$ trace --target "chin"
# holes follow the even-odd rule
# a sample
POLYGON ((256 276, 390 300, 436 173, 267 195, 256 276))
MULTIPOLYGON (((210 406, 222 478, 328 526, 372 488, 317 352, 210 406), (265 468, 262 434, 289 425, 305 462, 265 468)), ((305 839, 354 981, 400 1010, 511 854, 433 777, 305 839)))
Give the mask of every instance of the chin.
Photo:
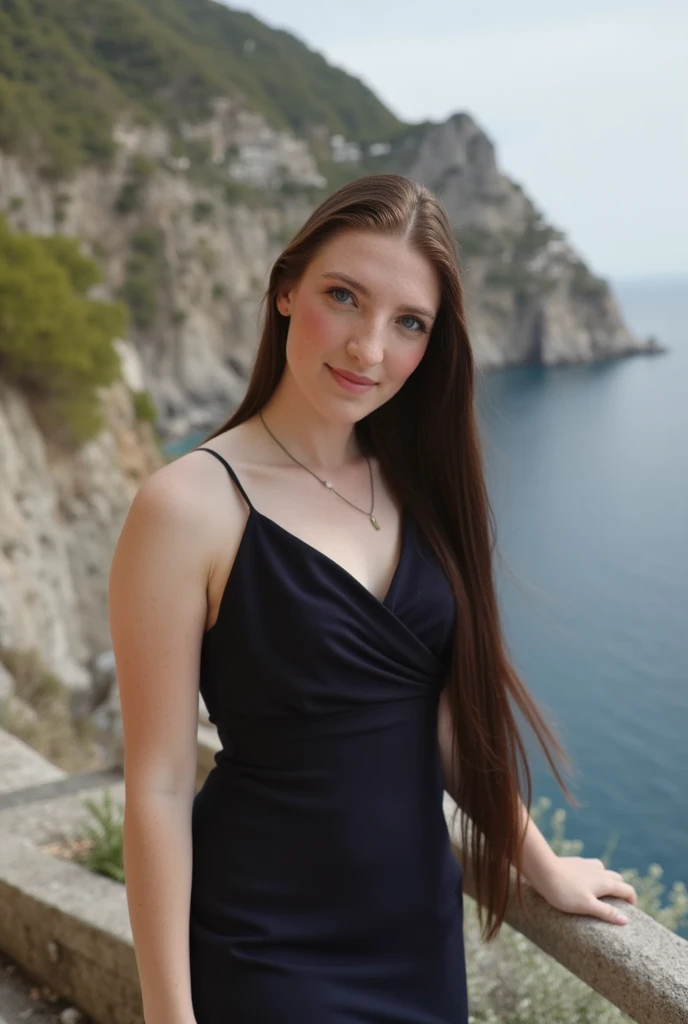
POLYGON ((322 416, 328 420, 340 423, 353 425, 364 418, 377 407, 377 403, 373 406, 370 402, 355 401, 333 401, 325 403, 321 401, 314 404, 322 416))

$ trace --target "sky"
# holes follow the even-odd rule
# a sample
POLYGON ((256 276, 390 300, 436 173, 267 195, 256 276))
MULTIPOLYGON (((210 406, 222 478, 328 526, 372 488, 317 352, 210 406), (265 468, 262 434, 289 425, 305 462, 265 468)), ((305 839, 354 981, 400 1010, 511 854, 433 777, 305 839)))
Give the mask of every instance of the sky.
POLYGON ((582 0, 554 3, 550 0, 422 0, 348 0, 341 4, 312 0, 254 0, 249 4, 231 2, 229 6, 248 10, 273 27, 285 28, 336 65, 360 77, 397 116, 406 121, 442 121, 456 111, 467 111, 494 142, 500 168, 519 184, 553 225, 563 230, 593 271, 605 277, 688 274, 688 4, 683 0, 582 0))

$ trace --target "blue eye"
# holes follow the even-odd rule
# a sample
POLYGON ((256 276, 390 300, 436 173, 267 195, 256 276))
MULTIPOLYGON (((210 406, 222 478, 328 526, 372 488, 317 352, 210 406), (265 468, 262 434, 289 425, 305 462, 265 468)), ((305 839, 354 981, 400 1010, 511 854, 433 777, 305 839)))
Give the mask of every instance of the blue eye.
POLYGON ((427 328, 424 322, 417 318, 409 315, 409 316, 402 317, 402 320, 411 320, 418 324, 418 328, 413 331, 416 333, 427 333, 427 328))
MULTIPOLYGON (((404 325, 406 329, 413 333, 427 333, 428 329, 425 323, 417 317, 408 315, 401 318, 402 321, 411 321, 418 325, 416 328, 404 325)), ((326 294, 331 295, 336 303, 342 305, 347 304, 346 301, 341 301, 336 295, 342 295, 353 298, 353 293, 348 289, 341 287, 334 287, 327 290, 326 294)))
MULTIPOLYGON (((328 294, 332 295, 336 302, 339 302, 339 300, 335 298, 335 293, 345 294, 343 295, 351 296, 352 294, 348 289, 339 287, 335 287, 328 290, 328 294)), ((338 304, 344 304, 343 302, 338 304)))

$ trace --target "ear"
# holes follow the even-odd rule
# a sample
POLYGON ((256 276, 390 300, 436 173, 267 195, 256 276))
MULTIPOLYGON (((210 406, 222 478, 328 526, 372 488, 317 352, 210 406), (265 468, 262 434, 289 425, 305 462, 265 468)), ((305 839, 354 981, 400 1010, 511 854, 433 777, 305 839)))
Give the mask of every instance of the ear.
POLYGON ((291 315, 292 290, 282 289, 277 293, 276 304, 278 310, 283 316, 287 317, 291 315))

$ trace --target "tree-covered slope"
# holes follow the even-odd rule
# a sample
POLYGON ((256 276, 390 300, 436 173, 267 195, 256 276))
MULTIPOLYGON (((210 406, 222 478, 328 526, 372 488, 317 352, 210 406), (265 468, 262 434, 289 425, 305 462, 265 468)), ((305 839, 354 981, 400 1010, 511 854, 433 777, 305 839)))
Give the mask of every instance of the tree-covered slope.
POLYGON ((67 173, 81 163, 107 160, 111 154, 113 119, 127 106, 168 123, 202 118, 209 113, 212 96, 241 94, 273 123, 305 134, 310 126, 321 124, 352 139, 371 141, 390 138, 404 126, 358 79, 338 69, 287 32, 269 28, 250 14, 234 11, 210 0, 2 0, 0 7, 0 148, 31 150, 55 176, 67 173))

